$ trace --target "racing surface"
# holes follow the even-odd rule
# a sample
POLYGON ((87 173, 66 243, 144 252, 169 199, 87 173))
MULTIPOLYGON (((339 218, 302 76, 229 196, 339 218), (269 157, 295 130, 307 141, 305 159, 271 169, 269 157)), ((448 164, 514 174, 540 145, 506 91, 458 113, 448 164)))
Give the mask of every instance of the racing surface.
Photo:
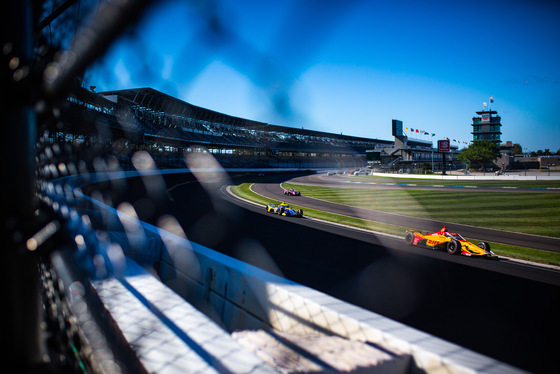
POLYGON ((403 179, 400 181, 393 178, 381 178, 371 179, 366 177, 343 175, 339 174, 328 176, 324 173, 319 174, 309 174, 302 176, 294 177, 289 183, 305 185, 314 185, 326 187, 349 188, 359 188, 400 189, 407 189, 430 190, 436 189, 442 191, 455 191, 469 189, 476 189, 476 191, 495 192, 517 192, 540 193, 560 193, 560 188, 534 188, 512 187, 504 187, 496 186, 490 187, 462 185, 462 180, 457 180, 455 185, 448 185, 446 186, 438 184, 438 180, 435 178, 431 184, 424 184, 426 180, 422 180, 422 184, 413 179, 403 179))
MULTIPOLYGON (((555 270, 508 262, 483 260, 449 255, 445 253, 407 246, 401 238, 382 237, 369 232, 337 226, 305 218, 285 217, 267 213, 264 206, 257 206, 239 200, 226 193, 227 181, 221 180, 211 183, 200 183, 190 174, 165 175, 167 195, 155 209, 146 213, 138 212, 141 218, 154 222, 161 213, 171 214, 179 221, 189 239, 353 304, 383 315, 494 358, 533 372, 552 372, 556 370, 560 331, 557 319, 560 312, 560 274, 555 270)), ((142 190, 141 180, 129 182, 139 184, 135 190, 142 190)), ((247 176, 231 175, 233 181, 247 176)), ((126 196, 133 201, 138 197, 126 196)))
MULTIPOLYGON (((525 247, 556 252, 560 252, 560 239, 556 238, 504 231, 427 219, 406 216, 335 203, 303 196, 292 197, 284 195, 279 183, 286 181, 293 184, 315 185, 325 187, 348 188, 379 189, 395 188, 402 189, 403 185, 370 184, 362 183, 347 183, 348 176, 327 176, 323 174, 312 174, 291 179, 284 177, 253 185, 252 190, 267 197, 327 212, 407 227, 417 230, 424 230, 432 232, 438 231, 446 224, 450 231, 457 232, 465 237, 525 247)), ((526 191, 547 191, 557 194, 560 190, 547 190, 522 188, 516 189, 502 189, 506 192, 515 191, 521 192, 526 191)), ((439 187, 421 186, 411 187, 407 185, 406 188, 449 190, 457 190, 458 186, 445 188, 439 187)), ((481 188, 475 190, 480 191, 488 190, 496 192, 496 188, 481 188)))

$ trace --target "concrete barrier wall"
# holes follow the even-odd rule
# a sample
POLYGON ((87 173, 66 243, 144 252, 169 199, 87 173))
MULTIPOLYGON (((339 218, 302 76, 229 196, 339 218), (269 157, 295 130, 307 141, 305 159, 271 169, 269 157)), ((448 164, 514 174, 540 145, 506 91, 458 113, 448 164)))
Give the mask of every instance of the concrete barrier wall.
POLYGON ((168 246, 163 250, 159 273, 161 280, 191 303, 207 313, 229 331, 244 329, 272 328, 279 331, 300 334, 319 334, 336 335, 347 339, 372 343, 399 356, 410 355, 413 359, 416 367, 422 371, 455 373, 472 372, 519 372, 515 368, 417 330, 374 313, 340 301, 325 294, 277 276, 199 245, 185 242, 183 238, 172 238, 173 234, 162 233, 165 242, 178 243, 170 251, 168 246))

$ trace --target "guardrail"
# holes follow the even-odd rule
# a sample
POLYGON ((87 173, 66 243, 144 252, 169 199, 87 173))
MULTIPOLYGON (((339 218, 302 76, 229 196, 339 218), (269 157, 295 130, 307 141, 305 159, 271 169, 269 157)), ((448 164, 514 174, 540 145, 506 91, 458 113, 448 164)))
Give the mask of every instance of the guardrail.
MULTIPOLYGON (((335 371, 408 372, 412 371, 462 373, 521 372, 516 368, 469 350, 275 275, 187 240, 180 227, 172 217, 165 218, 159 227, 141 221, 122 207, 118 210, 81 192, 81 187, 88 183, 150 174, 187 172, 184 170, 145 170, 138 172, 118 172, 82 175, 60 178, 45 184, 46 199, 68 218, 69 230, 83 231, 84 241, 95 240, 87 229, 87 222, 78 222, 80 208, 93 206, 111 224, 105 236, 105 250, 101 254, 108 273, 98 272, 90 281, 98 296, 146 370, 150 372, 261 372, 290 371, 285 363, 296 358, 298 370, 315 365, 320 372, 335 371), (357 352, 366 352, 370 361, 359 360, 357 352), (312 347, 331 347, 312 352, 312 347), (150 270, 145 272, 137 263, 150 270)), ((74 283, 64 285, 72 295, 74 283)))

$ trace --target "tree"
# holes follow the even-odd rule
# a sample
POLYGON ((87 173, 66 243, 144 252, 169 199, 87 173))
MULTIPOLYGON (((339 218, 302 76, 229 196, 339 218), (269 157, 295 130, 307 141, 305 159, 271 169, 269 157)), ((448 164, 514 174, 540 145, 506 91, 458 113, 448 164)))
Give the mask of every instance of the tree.
POLYGON ((422 174, 426 174, 430 169, 430 174, 431 172, 431 165, 429 163, 425 162, 421 165, 422 174))
POLYGON ((497 159, 500 155, 500 149, 496 144, 489 141, 476 141, 469 145, 469 147, 461 151, 461 152, 457 157, 457 159, 463 162, 469 162, 471 166, 476 168, 481 167, 493 160, 497 159))

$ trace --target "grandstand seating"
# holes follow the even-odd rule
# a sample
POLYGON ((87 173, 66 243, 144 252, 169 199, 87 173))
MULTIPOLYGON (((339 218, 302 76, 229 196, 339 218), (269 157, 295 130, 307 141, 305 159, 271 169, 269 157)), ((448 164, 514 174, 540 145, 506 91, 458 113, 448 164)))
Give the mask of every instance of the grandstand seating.
POLYGON ((47 137, 62 139, 76 139, 87 144, 95 143, 107 147, 114 146, 113 141, 122 138, 127 140, 119 143, 118 158, 125 167, 131 163, 127 158, 137 149, 149 151, 160 167, 184 167, 183 153, 208 150, 226 167, 277 167, 300 168, 357 167, 366 165, 365 151, 369 149, 391 146, 393 142, 389 141, 349 136, 268 124, 231 116, 195 106, 149 88, 133 89, 96 93, 77 87, 68 99, 62 128, 47 130, 47 137), (83 118, 89 118, 89 122, 85 124, 83 118))

